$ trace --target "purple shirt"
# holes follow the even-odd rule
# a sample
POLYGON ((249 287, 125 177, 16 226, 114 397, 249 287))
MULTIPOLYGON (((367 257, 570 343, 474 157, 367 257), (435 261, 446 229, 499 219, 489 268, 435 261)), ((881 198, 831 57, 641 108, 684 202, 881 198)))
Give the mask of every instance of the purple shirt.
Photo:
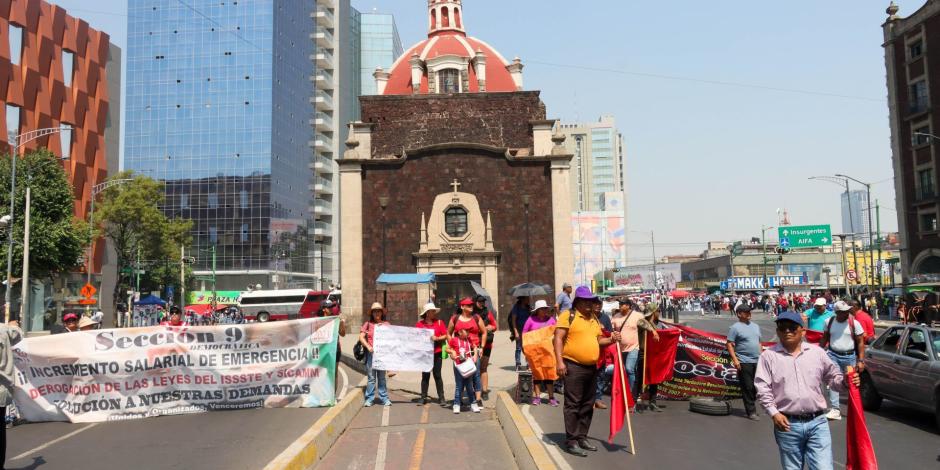
POLYGON ((790 355, 779 343, 764 351, 760 356, 755 378, 755 383, 759 402, 771 417, 778 413, 793 415, 814 413, 828 408, 824 387, 828 385, 833 390, 844 391, 844 376, 840 370, 820 347, 803 341, 799 354, 790 355))
POLYGON ((556 324, 556 320, 554 316, 550 316, 547 321, 539 321, 534 315, 529 317, 524 326, 522 332, 523 334, 532 331, 556 324))

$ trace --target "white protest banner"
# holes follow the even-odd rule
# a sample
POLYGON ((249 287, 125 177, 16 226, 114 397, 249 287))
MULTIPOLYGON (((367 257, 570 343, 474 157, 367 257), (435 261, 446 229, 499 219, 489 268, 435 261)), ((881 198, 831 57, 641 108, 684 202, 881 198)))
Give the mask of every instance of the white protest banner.
POLYGON ((434 358, 434 345, 431 340, 432 331, 428 329, 380 325, 375 328, 374 351, 372 366, 374 370, 428 372, 432 370, 434 358))
POLYGON ((23 418, 29 421, 101 422, 218 410, 269 407, 314 407, 335 405, 334 378, 339 321, 330 317, 279 322, 197 327, 173 327, 169 326, 81 331, 64 334, 24 339, 13 348, 16 372, 15 402, 23 418))

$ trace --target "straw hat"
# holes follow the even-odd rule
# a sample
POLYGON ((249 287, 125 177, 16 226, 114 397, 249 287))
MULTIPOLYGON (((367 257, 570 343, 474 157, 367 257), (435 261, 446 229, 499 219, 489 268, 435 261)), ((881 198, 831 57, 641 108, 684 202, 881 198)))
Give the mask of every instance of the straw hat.
POLYGON ((440 309, 436 307, 436 305, 432 302, 428 302, 430 303, 425 304, 423 308, 421 313, 419 314, 419 318, 423 318, 429 311, 439 311, 440 309))
POLYGON ((93 326, 98 324, 99 323, 95 321, 88 317, 82 317, 79 322, 78 327, 81 329, 89 326, 93 326))

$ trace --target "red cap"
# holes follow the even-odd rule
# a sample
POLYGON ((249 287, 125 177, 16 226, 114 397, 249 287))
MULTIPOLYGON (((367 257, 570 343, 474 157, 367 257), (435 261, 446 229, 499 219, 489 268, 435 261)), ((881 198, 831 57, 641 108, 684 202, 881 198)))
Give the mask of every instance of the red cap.
POLYGON ((78 320, 78 315, 74 313, 68 313, 63 316, 63 322, 66 322, 72 320, 78 320))
POLYGON ((472 306, 474 303, 472 299, 468 297, 463 299, 459 302, 460 307, 461 306, 472 306))

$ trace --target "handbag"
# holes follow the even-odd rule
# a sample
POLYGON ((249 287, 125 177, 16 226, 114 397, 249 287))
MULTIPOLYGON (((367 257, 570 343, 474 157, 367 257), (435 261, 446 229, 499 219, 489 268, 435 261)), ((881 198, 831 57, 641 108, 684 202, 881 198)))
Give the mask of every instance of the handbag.
POLYGON ((456 364, 456 368, 463 378, 467 378, 475 375, 477 369, 475 363, 468 359, 460 363, 456 364))
POLYGON ((357 342, 354 347, 353 353, 356 360, 360 362, 364 361, 365 357, 365 349, 361 342, 357 342))

